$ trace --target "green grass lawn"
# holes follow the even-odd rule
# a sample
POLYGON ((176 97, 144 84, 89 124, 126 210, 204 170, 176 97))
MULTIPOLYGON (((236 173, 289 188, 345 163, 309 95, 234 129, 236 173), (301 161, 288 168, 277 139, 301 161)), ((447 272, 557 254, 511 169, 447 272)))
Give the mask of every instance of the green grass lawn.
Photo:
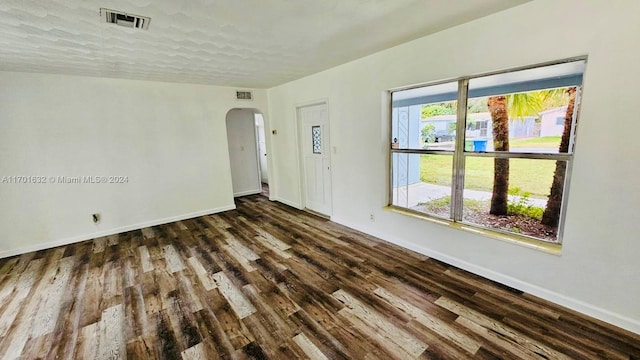
POLYGON ((530 148, 549 148, 558 149, 561 141, 561 136, 546 136, 548 137, 543 137, 520 139, 510 139, 510 147, 517 148, 523 147, 530 148))
MULTIPOLYGON (((510 159, 510 188, 520 188, 522 192, 530 192, 533 197, 546 197, 549 193, 555 168, 555 161, 551 160, 517 159, 510 159)), ((493 187, 493 167, 494 159, 490 158, 468 156, 466 160, 465 171, 465 189, 488 191, 491 192, 493 187)), ((452 155, 421 155, 421 178, 423 182, 441 185, 451 185, 452 167, 452 155)), ((532 147, 532 143, 525 146, 532 147)))

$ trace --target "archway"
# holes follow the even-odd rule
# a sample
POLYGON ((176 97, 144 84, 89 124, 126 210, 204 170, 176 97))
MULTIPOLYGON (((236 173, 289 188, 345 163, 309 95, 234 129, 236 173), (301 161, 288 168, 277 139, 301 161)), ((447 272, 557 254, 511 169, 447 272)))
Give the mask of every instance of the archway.
POLYGON ((263 192, 263 178, 268 181, 268 172, 266 162, 266 141, 264 121, 261 113, 254 109, 245 109, 235 108, 228 111, 226 118, 226 125, 233 191, 234 197, 256 194, 263 192), (265 169, 267 173, 261 174, 265 169), (263 134, 258 134, 259 130, 263 134))

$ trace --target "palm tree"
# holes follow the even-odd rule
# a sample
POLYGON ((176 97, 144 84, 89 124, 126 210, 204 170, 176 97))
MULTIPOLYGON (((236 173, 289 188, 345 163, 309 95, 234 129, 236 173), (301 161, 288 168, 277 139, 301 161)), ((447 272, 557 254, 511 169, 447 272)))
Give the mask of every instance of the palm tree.
MULTIPOLYGON (((494 151, 509 151, 509 118, 523 118, 527 116, 535 115, 544 109, 546 105, 552 102, 557 102, 558 96, 562 94, 562 91, 557 89, 535 91, 488 97, 487 104, 492 120, 493 141, 494 151)), ((509 184, 509 158, 494 158, 494 182, 490 210, 490 214, 499 215, 507 215, 508 194, 509 184)))
MULTIPOLYGON (((559 223, 561 204, 566 172, 566 161, 556 161, 556 167, 548 201, 542 218, 541 223, 552 227, 557 227, 559 223)), ((569 149, 569 144, 575 104, 575 100, 577 89, 576 87, 571 87, 565 91, 569 96, 569 101, 565 115, 564 127, 559 148, 559 153, 567 153, 569 149)))
MULTIPOLYGON (((509 118, 507 108, 507 96, 493 96, 488 98, 487 104, 492 120, 493 144, 495 151, 509 151, 509 118)), ((494 182, 490 210, 490 214, 499 215, 507 215, 508 186, 509 180, 509 159, 501 158, 494 158, 494 182)))

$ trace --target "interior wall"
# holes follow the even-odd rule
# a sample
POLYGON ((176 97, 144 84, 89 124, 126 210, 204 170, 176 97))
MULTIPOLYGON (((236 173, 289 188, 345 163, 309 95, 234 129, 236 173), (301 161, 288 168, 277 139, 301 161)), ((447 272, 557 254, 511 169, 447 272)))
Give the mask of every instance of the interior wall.
POLYGON ((233 192, 234 196, 239 196, 260 193, 261 190, 256 133, 256 129, 254 111, 249 109, 231 109, 226 116, 227 134, 233 192))
POLYGON ((399 244, 634 331, 640 333, 640 287, 636 286, 640 273, 637 266, 640 243, 637 233, 640 193, 637 189, 640 122, 633 116, 637 103, 636 84, 640 83, 640 49, 635 46, 640 29, 640 1, 538 0, 407 43, 329 70, 268 90, 271 125, 280 132, 272 147, 274 158, 272 170, 278 177, 278 200, 299 207, 301 203, 299 170, 296 165, 295 107, 321 98, 329 100, 332 144, 333 220, 399 244), (583 55, 589 55, 579 124, 561 257, 384 210, 388 200, 389 116, 387 89, 523 66, 583 55))
MULTIPOLYGON (((0 182, 0 257, 142 227, 234 208, 225 120, 228 109, 247 105, 247 101, 235 101, 235 88, 55 75, 0 72, 0 176, 33 176, 44 177, 46 184, 0 182), (58 177, 79 177, 84 176, 126 176, 126 183, 60 183, 58 177), (91 213, 101 213, 101 223, 93 224, 91 213)), ((254 99, 251 106, 267 112, 265 90, 254 90, 254 99)))

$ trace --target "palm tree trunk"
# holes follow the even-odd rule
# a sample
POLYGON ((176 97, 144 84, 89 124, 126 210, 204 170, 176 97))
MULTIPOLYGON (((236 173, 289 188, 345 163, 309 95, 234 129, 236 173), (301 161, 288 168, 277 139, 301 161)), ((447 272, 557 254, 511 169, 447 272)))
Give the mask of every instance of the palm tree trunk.
MULTIPOLYGON (((556 161, 556 167, 548 201, 541 222, 542 224, 553 227, 557 227, 559 222, 564 185, 566 173, 566 161, 556 161)), ((575 104, 576 91, 576 87, 572 87, 567 90, 569 97, 569 101, 565 116, 564 127, 559 150, 560 153, 567 153, 569 149, 569 144, 571 132, 571 128, 575 104)))
MULTIPOLYGON (((509 151, 509 123, 506 96, 493 96, 488 99, 488 107, 492 119, 493 145, 495 151, 509 151)), ((494 158, 494 179, 493 190, 490 209, 490 214, 499 215, 507 215, 508 190, 509 184, 509 159, 499 158, 494 158)))

